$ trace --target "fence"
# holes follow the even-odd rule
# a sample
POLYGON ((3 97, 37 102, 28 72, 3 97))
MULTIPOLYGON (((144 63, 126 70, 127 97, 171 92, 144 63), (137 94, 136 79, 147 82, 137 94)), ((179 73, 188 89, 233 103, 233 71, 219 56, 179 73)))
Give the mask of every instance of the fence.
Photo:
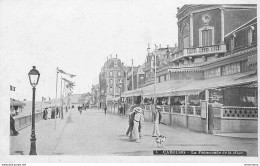
MULTIPOLYGON (((213 107, 213 112, 212 118, 207 119, 201 117, 201 106, 187 106, 187 116, 186 114, 185 105, 176 106, 178 105, 161 105, 160 110, 162 114, 162 118, 161 123, 168 125, 178 126, 188 128, 195 131, 207 133, 209 129, 209 124, 211 121, 216 125, 215 121, 218 120, 219 130, 222 132, 257 132, 258 126, 257 124, 258 120, 258 112, 257 107, 213 107), (217 115, 221 112, 221 116, 217 115)), ((145 105, 144 112, 144 117, 145 121, 149 121, 152 122, 153 116, 152 112, 154 109, 154 105, 145 105)), ((117 114, 118 113, 117 108, 117 104, 109 106, 110 110, 109 112, 117 114)), ((125 115, 127 116, 131 104, 125 104, 125 115)))
MULTIPOLYGON (((31 124, 32 119, 32 115, 25 115, 27 116, 18 117, 14 117, 15 123, 15 128, 18 130, 22 128, 31 124)), ((43 112, 38 112, 40 113, 35 113, 35 122, 36 122, 43 119, 43 112)))

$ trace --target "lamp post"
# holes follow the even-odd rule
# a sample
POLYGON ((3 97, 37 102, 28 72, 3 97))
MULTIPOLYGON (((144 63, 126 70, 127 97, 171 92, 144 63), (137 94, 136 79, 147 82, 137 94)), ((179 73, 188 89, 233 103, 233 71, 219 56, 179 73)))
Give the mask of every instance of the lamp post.
MULTIPOLYGON (((122 106, 121 103, 121 90, 123 82, 122 83, 121 78, 118 83, 118 84, 120 91, 119 101, 120 109, 120 111, 122 106)), ((120 113, 121 115, 121 112, 120 113)))
POLYGON ((36 152, 36 143, 35 126, 35 94, 36 86, 38 83, 40 76, 40 74, 38 70, 37 71, 35 66, 33 66, 33 70, 32 68, 28 74, 30 82, 30 83, 32 86, 33 91, 32 106, 32 120, 31 137, 30 139, 31 143, 30 151, 29 155, 37 155, 36 152))

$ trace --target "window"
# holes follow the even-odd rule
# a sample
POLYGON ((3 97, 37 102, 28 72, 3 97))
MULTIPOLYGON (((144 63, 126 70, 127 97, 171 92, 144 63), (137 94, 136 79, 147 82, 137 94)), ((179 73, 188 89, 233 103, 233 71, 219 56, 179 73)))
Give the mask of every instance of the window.
POLYGON ((241 64, 241 72, 245 72, 253 70, 256 70, 257 66, 257 64, 256 63, 252 65, 250 65, 249 66, 248 61, 242 61, 241 64))
POLYGON ((182 42, 183 48, 189 48, 190 47, 189 42, 190 44, 189 37, 189 27, 187 23, 184 23, 182 31, 182 42))
POLYGON ((200 47, 207 46, 215 45, 214 44, 214 27, 213 27, 205 26, 207 27, 203 27, 199 29, 199 41, 200 43, 199 42, 200 47))
POLYGON ((113 84, 113 80, 111 78, 110 80, 110 84, 112 85, 113 84))
POLYGON ((203 30, 202 33, 202 46, 208 46, 212 45, 212 30, 210 29, 208 30, 203 30))
POLYGON ((110 72, 110 76, 113 76, 113 74, 114 73, 110 72))
POLYGON ((117 61, 114 61, 114 67, 117 67, 117 61))
POLYGON ((167 79, 166 75, 164 75, 164 81, 168 80, 167 79))
POLYGON ((237 73, 241 72, 240 71, 240 63, 234 63, 232 64, 227 65, 223 66, 222 67, 222 75, 229 75, 237 73))
POLYGON ((119 76, 121 76, 121 72, 119 70, 118 75, 119 76))
POLYGON ((113 91, 113 88, 111 86, 110 88, 110 93, 114 92, 113 91))
POLYGON ((220 67, 216 68, 210 69, 204 72, 204 78, 207 79, 205 78, 210 78, 220 76, 220 67))

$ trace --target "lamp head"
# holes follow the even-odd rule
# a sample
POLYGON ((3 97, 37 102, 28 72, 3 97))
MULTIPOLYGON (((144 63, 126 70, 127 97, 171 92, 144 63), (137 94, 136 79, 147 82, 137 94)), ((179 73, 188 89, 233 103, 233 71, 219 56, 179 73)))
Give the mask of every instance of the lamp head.
POLYGON ((40 73, 39 72, 36 68, 37 67, 33 66, 33 70, 32 68, 28 74, 30 82, 30 84, 33 86, 31 87, 36 87, 36 86, 38 83, 40 77, 40 73))

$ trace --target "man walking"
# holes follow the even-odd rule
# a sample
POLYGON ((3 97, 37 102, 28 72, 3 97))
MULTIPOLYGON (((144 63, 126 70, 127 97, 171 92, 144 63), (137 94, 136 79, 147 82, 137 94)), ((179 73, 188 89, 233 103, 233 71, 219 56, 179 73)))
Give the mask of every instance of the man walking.
POLYGON ((106 104, 104 108, 105 114, 106 116, 107 106, 106 104))
POLYGON ((153 118, 154 128, 153 132, 152 137, 157 137, 161 135, 159 129, 159 125, 161 118, 160 112, 161 108, 160 106, 156 106, 155 112, 154 110, 153 112, 153 118))

